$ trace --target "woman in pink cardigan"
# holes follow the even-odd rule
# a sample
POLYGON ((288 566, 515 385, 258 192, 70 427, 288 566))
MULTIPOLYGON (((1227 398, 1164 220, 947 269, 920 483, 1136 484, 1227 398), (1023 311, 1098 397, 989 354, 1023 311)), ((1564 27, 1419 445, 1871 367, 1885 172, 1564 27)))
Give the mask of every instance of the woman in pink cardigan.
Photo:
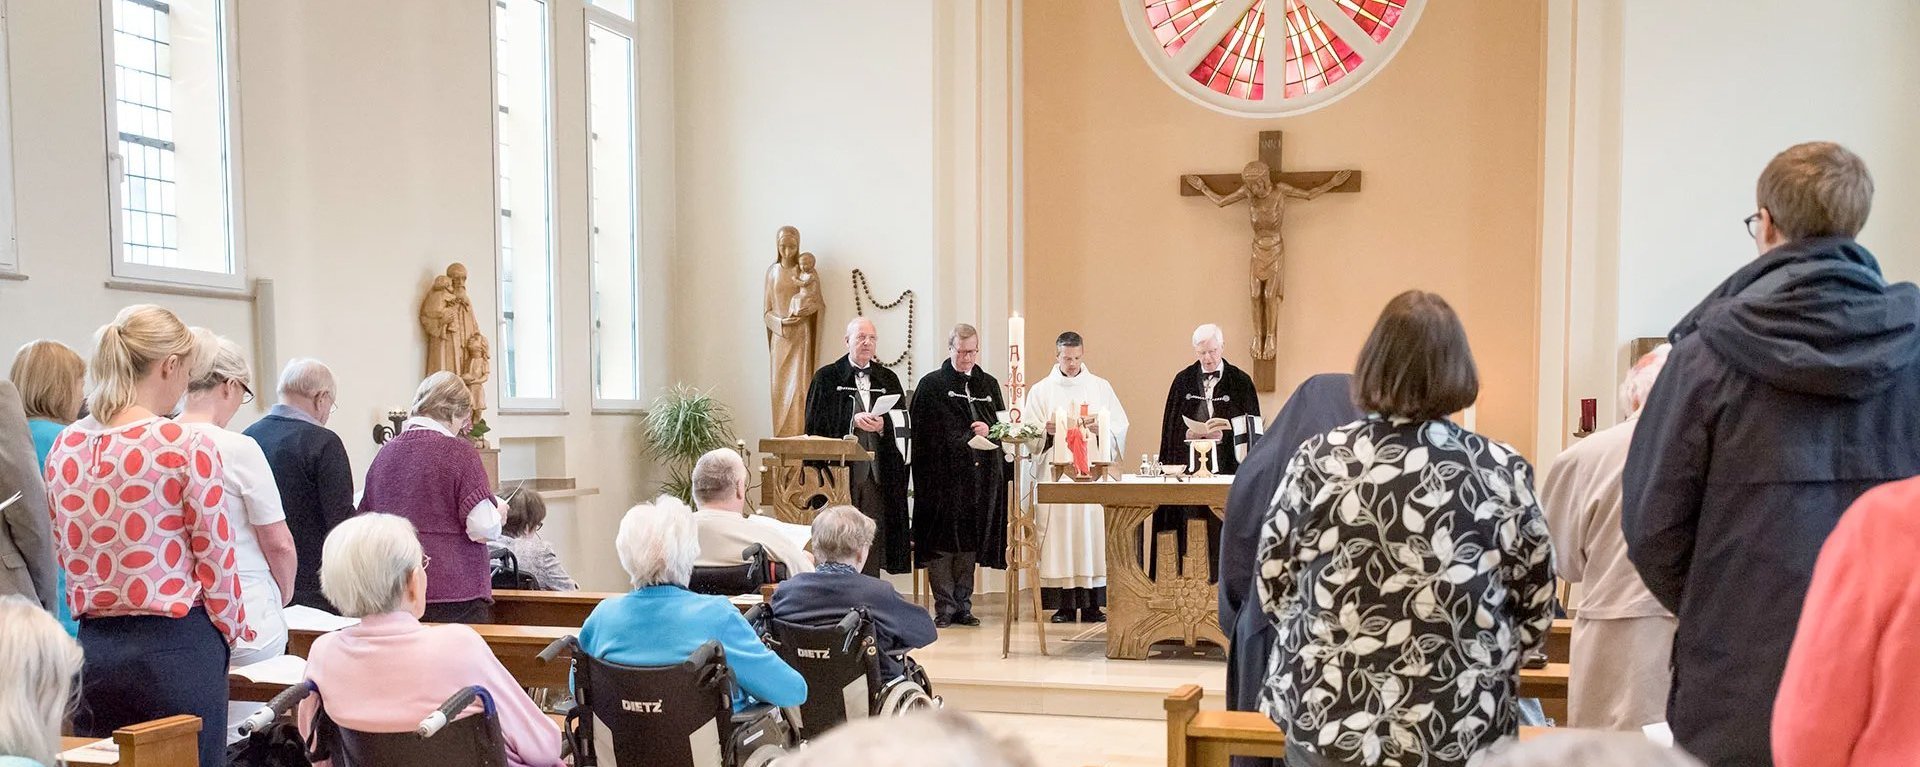
MULTIPOLYGON (((309 654, 306 673, 319 692, 329 717, 342 727, 365 732, 410 732, 454 692, 471 685, 484 686, 493 696, 510 763, 516 767, 558 767, 563 766, 559 728, 539 710, 475 631, 462 624, 421 624, 427 584, 425 555, 412 526, 405 518, 381 513, 364 513, 340 524, 329 534, 323 547, 320 574, 322 594, 346 616, 361 618, 360 624, 316 638, 309 654)), ((301 705, 298 719, 303 735, 310 731, 316 701, 311 697, 301 705)))
POLYGON ((1920 582, 1914 578, 1914 559, 1920 540, 1920 479, 1909 479, 1875 488, 1854 502, 1825 541, 1816 566, 1774 708, 1771 728, 1773 751, 1777 767, 1909 767, 1920 752, 1920 699, 1913 696, 1916 669, 1920 669, 1920 582))

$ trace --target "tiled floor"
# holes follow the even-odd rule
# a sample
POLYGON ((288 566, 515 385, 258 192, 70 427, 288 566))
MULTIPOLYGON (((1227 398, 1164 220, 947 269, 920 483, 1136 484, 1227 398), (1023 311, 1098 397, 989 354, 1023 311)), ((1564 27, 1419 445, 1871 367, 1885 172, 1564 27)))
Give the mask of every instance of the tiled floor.
POLYGON ((1138 720, 1069 716, 974 713, 988 729, 1000 735, 1017 739, 1026 744, 1040 767, 1160 767, 1165 764, 1165 727, 1138 720))

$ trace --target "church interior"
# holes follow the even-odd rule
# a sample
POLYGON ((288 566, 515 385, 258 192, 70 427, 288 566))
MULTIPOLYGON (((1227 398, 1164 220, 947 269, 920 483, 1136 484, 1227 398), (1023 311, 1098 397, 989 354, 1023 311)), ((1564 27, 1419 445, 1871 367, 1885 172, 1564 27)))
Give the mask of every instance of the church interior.
MULTIPOLYGON (((40 392, 26 351, 45 340, 77 351, 87 376, 38 457, 0 456, 0 594, 24 594, 86 668, 56 702, 1 680, 0 766, 55 763, 15 726, 52 707, 62 764, 280 764, 233 728, 291 684, 327 692, 319 664, 392 615, 355 616, 321 553, 360 539, 300 528, 317 487, 292 484, 260 425, 278 418, 321 427, 357 512, 407 513, 424 493, 450 493, 445 520, 411 519, 427 562, 398 576, 423 625, 474 624, 506 681, 472 715, 504 722, 504 765, 614 763, 616 718, 568 693, 612 637, 616 609, 651 590, 634 553, 698 525, 702 568, 747 568, 732 603, 780 618, 781 578, 877 575, 937 637, 910 654, 960 747, 850 725, 839 744, 820 742, 795 703, 792 764, 1224 765, 1303 765, 1902 764, 1920 760, 1909 708, 1865 667, 1894 656, 1808 627, 1855 620, 1836 549, 1871 546, 1867 505, 1898 506, 1920 460, 1908 361, 1853 361, 1920 332, 1903 318, 1920 265, 1920 150, 1907 132, 1920 113, 1920 3, 1548 0, 0 0, 0 339, 17 393, 0 392, 0 454, 23 452, 40 392), (194 570, 187 597, 113 581, 134 522, 107 512, 115 430, 176 377, 182 389, 144 415, 190 422, 206 388, 235 400, 210 426, 262 458, 284 528, 235 518, 233 540, 271 561, 284 664, 227 679, 227 720, 178 728, 167 705, 117 719, 89 703, 165 630, 127 621, 211 621, 241 656, 220 569, 194 570), (1359 490, 1321 520, 1307 490, 1422 472, 1429 449, 1337 441, 1402 423, 1368 366, 1421 364, 1377 349, 1405 301, 1453 325, 1475 392, 1429 419, 1472 469, 1433 469, 1411 504, 1487 493, 1452 536, 1398 506, 1361 525, 1359 490), (1433 578, 1501 578, 1477 613, 1459 579, 1405 605, 1331 607, 1393 557, 1442 561, 1433 578), (1741 276, 1812 241, 1853 271, 1781 274, 1774 291, 1862 290, 1889 304, 1824 294, 1755 319, 1719 304, 1767 302, 1741 276), (500 587, 504 530, 526 525, 523 494, 540 505, 530 527, 577 593, 500 587), (1427 727, 1455 696, 1408 708, 1397 673, 1479 690, 1469 725, 1427 727), (1263 455, 1321 374, 1342 374, 1336 418, 1263 455), (1829 333, 1757 364, 1715 340, 1798 323, 1829 333), (1797 229, 1790 202, 1829 222, 1847 182, 1872 198, 1850 227, 1797 229), (1755 647, 1753 685, 1714 681, 1715 643, 1755 647), (537 705, 565 753, 527 752, 517 704, 537 705), (156 314, 192 339, 143 363, 135 343, 156 314), (485 492, 447 489, 433 473, 478 455, 485 492), (445 459, 395 466, 396 447, 444 435, 445 459), (1473 671, 1429 662, 1453 621, 1473 671), (709 563, 720 526, 763 549, 709 563), (1666 621, 1651 660, 1619 621, 1666 621), (1409 642, 1422 645, 1374 668, 1359 643, 1409 642), (1597 580, 1610 567, 1643 596, 1630 610, 1597 580), (1357 524, 1388 543, 1315 550, 1357 524), (1843 679, 1857 700, 1789 706, 1833 694, 1809 679, 1843 679), (1602 514, 1570 551, 1562 514, 1602 514), (494 578, 491 592, 448 591, 466 569, 494 578), (1318 553, 1302 571, 1302 608, 1277 573, 1318 553), (1521 748, 1593 735, 1591 751, 1521 748), (841 534, 863 539, 856 561, 833 559, 841 534), (1801 658, 1815 638, 1852 662, 1801 658), (1785 384, 1768 367, 1813 370, 1785 384)), ((756 765, 723 710, 685 764, 756 765)), ((0 624, 0 677, 38 671, 24 617, 0 624)), ((736 699, 770 702, 732 645, 736 699)), ((273 709, 258 725, 305 733, 307 709, 273 709)), ((1895 634, 1914 614, 1875 602, 1870 624, 1895 634)), ((225 470, 227 505, 258 490, 225 470)))

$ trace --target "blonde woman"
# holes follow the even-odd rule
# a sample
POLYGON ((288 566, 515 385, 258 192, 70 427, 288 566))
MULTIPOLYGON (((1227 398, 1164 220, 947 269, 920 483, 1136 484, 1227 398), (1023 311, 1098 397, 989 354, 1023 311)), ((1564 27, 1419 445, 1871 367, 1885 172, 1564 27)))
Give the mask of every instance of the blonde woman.
MULTIPOLYGON (((95 386, 89 400, 91 415, 66 429, 48 456, 47 485, 60 563, 68 575, 68 602, 80 620, 79 641, 87 656, 73 729, 80 735, 104 737, 118 727, 177 714, 194 715, 209 723, 226 721, 229 645, 254 639, 243 604, 230 526, 223 513, 222 462, 217 448, 200 434, 159 414, 173 409, 203 366, 206 353, 178 317, 158 305, 129 306, 99 331, 90 370, 95 386)), ((224 764, 224 726, 200 729, 200 759, 203 767, 224 764)))
MULTIPOLYGON (((84 399, 85 361, 72 349, 56 341, 38 339, 23 346, 17 351, 8 376, 18 391, 37 460, 36 471, 44 473, 46 458, 60 433, 79 416, 84 399)), ((77 625, 64 598, 66 578, 65 571, 55 566, 56 592, 49 600, 56 604, 57 617, 70 636, 77 634, 77 625)))
POLYGON ((240 408, 253 400, 249 370, 243 352, 235 342, 202 330, 199 341, 214 351, 209 369, 190 384, 181 421, 216 446, 222 461, 224 490, 221 507, 233 532, 236 562, 251 627, 257 632, 254 640, 235 644, 229 665, 237 668, 284 654, 288 631, 281 612, 294 587, 296 552, 272 469, 261 447, 250 437, 226 428, 240 408))
POLYGON ((469 389, 459 376, 443 370, 426 378, 418 388, 411 412, 400 433, 384 444, 368 470, 359 510, 397 514, 411 520, 430 559, 427 601, 424 619, 431 622, 490 623, 492 588, 487 542, 501 536, 502 517, 479 454, 464 435, 471 427, 474 407, 469 389))
POLYGON ((7 670, 0 678, 0 767, 53 767, 59 749, 61 724, 67 711, 72 679, 81 671, 82 655, 80 648, 48 613, 22 596, 0 597, 0 667, 7 670))

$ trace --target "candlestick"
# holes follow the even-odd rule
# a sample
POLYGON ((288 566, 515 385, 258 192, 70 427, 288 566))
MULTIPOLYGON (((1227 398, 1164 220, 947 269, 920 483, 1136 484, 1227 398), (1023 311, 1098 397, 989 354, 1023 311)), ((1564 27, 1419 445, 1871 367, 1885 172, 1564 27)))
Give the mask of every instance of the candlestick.
POLYGON ((1024 319, 1016 312, 1010 317, 1008 325, 1010 410, 1016 423, 1022 420, 1023 402, 1025 390, 1024 337, 1024 319))

